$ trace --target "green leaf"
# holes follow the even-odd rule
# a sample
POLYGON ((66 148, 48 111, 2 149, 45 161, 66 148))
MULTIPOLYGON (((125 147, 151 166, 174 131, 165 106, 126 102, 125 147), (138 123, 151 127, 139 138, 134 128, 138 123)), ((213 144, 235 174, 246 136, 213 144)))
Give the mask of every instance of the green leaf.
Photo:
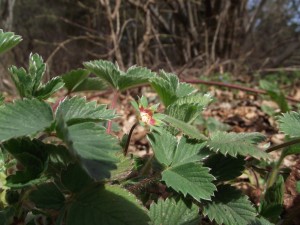
POLYGON ((31 77, 32 83, 32 95, 36 97, 35 93, 38 89, 40 85, 44 74, 46 69, 46 65, 43 61, 42 57, 37 54, 30 54, 29 59, 28 75, 31 77))
POLYGON ((206 143, 200 142, 194 139, 189 139, 183 136, 179 140, 169 132, 165 130, 161 130, 160 132, 155 131, 149 134, 148 138, 158 161, 166 166, 183 164, 191 162, 198 162, 202 160, 206 157, 211 153, 206 147, 205 149, 206 143))
POLYGON ((237 225, 235 224, 244 225, 248 225, 250 221, 252 221, 256 216, 256 210, 251 204, 247 197, 242 194, 234 188, 228 185, 221 185, 223 186, 218 186, 218 190, 215 196, 211 202, 207 202, 204 206, 203 213, 208 216, 211 221, 215 220, 217 224, 232 225, 237 225))
POLYGON ((98 78, 91 78, 87 77, 89 78, 84 79, 81 83, 72 90, 72 92, 92 91, 100 91, 107 90, 107 84, 102 80, 98 78))
POLYGON ((212 169, 211 170, 210 172, 213 176, 217 178, 218 182, 231 180, 241 175, 244 169, 245 161, 243 157, 239 157, 235 158, 230 156, 225 156, 221 154, 215 154, 211 156, 206 160, 205 159, 204 165, 212 169))
POLYGON ((113 110, 111 110, 107 109, 107 105, 97 105, 97 101, 87 102, 86 103, 86 99, 81 97, 76 97, 76 96, 70 99, 66 97, 59 105, 56 112, 56 115, 63 115, 64 118, 67 123, 67 124, 71 124, 80 122, 93 121, 97 121, 110 120, 116 118, 116 116, 113 110))
POLYGON ((35 96, 37 96, 38 99, 46 99, 48 98, 57 91, 61 89, 64 85, 64 84, 61 78, 59 77, 54 77, 48 82, 40 87, 39 90, 36 91, 35 96))
POLYGON ((54 183, 46 183, 44 184, 38 185, 36 190, 33 190, 29 195, 29 199, 34 203, 37 208, 46 209, 51 209, 58 210, 62 208, 64 206, 65 202, 65 198, 64 196, 54 183))
POLYGON ((3 225, 11 225, 13 221, 13 217, 15 213, 15 208, 13 207, 6 207, 8 208, 1 209, 0 212, 0 224, 3 225))
POLYGON ((36 139, 31 140, 28 138, 21 138, 19 139, 11 139, 3 143, 3 148, 7 151, 17 159, 19 163, 21 163, 24 169, 16 172, 16 174, 7 177, 7 186, 16 187, 20 187, 29 185, 28 182, 30 183, 33 180, 40 177, 41 173, 44 171, 47 166, 48 158, 48 154, 46 150, 49 145, 42 142, 36 139))
POLYGON ((172 163, 177 146, 177 139, 173 135, 166 131, 162 132, 164 133, 152 132, 152 133, 148 135, 148 138, 158 161, 166 166, 168 166, 172 163))
POLYGON ((220 132, 216 132, 212 134, 210 138, 207 142, 207 146, 209 146, 211 150, 216 151, 214 152, 219 152, 225 155, 230 154, 228 155, 234 156, 241 155, 245 156, 250 155, 253 157, 258 158, 268 158, 268 154, 258 149, 255 145, 256 144, 264 140, 265 138, 262 134, 258 133, 232 133, 220 132))
POLYGON ((163 171, 162 175, 162 179, 168 187, 172 187, 175 191, 180 192, 185 196, 188 194, 198 201, 201 199, 210 200, 216 189, 215 185, 211 182, 215 179, 210 173, 209 175, 209 169, 197 163, 188 163, 184 164, 181 164, 177 166, 171 167, 163 171))
POLYGON ((206 127, 209 133, 212 133, 218 131, 226 131, 230 130, 231 127, 227 124, 223 123, 216 119, 212 117, 210 117, 205 121, 206 127))
POLYGON ((277 221, 283 209, 284 193, 285 187, 284 180, 282 175, 279 175, 279 176, 275 183, 271 187, 267 189, 263 199, 262 198, 259 210, 260 208, 260 215, 272 220, 277 221))
POLYGON ((300 137, 300 114, 296 112, 287 112, 289 113, 284 113, 279 119, 279 125, 280 131, 284 132, 285 134, 290 136, 291 137, 300 137))
POLYGON ((194 94, 196 95, 191 95, 180 98, 170 105, 168 107, 166 110, 166 114, 175 118, 179 120, 181 120, 185 122, 190 123, 194 120, 199 116, 201 111, 210 103, 211 99, 210 95, 194 94))
POLYGON ((120 153, 116 155, 118 156, 119 162, 115 165, 117 165, 117 169, 111 171, 111 180, 116 180, 118 181, 123 180, 127 178, 129 174, 131 174, 134 169, 135 165, 134 164, 134 159, 130 158, 132 157, 127 157, 122 153, 120 153))
POLYGON ((176 91, 176 96, 179 98, 184 97, 191 94, 195 92, 196 90, 193 86, 187 83, 180 82, 176 91))
POLYGON ((40 101, 36 99, 26 99, 24 100, 18 100, 13 103, 5 104, 7 105, 0 106, 0 141, 4 141, 16 137, 31 135, 44 130, 49 127, 50 127, 53 121, 53 116, 51 107, 47 103, 40 101))
POLYGON ((69 190, 73 192, 79 192, 90 185, 91 183, 92 185, 92 180, 82 168, 79 164, 69 164, 66 170, 63 170, 61 174, 61 181, 64 186, 69 190))
POLYGON ((200 217, 198 212, 199 210, 197 206, 193 204, 192 203, 190 207, 183 201, 182 200, 176 201, 173 199, 167 198, 166 200, 160 199, 156 203, 152 203, 150 207, 150 212, 149 214, 151 219, 151 223, 149 224, 156 225, 191 225, 195 225, 200 224, 200 217))
POLYGON ((21 42, 22 40, 21 36, 15 34, 11 32, 3 32, 2 28, 1 30, 0 28, 0 54, 1 54, 12 48, 21 42))
POLYGON ((32 81, 31 77, 29 76, 24 68, 18 68, 15 66, 13 66, 8 69, 10 73, 12 79, 21 97, 28 97, 28 98, 32 97, 33 82, 32 81))
POLYGON ((285 98, 284 94, 281 90, 279 86, 274 83, 272 83, 266 80, 260 80, 259 83, 261 88, 267 91, 267 92, 271 99, 277 103, 281 111, 281 112, 285 112, 289 111, 289 106, 285 98))
POLYGON ((118 79, 120 75, 121 72, 120 72, 118 67, 114 64, 108 61, 100 60, 96 60, 92 61, 83 63, 84 67, 97 76, 107 82, 111 86, 116 89, 118 88, 118 79))
POLYGON ((136 199, 134 195, 127 191, 117 186, 108 186, 103 187, 96 187, 92 189, 86 191, 76 196, 74 201, 70 203, 70 207, 68 210, 66 221, 66 225, 81 225, 85 224, 92 225, 123 225, 127 224, 134 225, 147 225, 149 220, 148 216, 145 209, 140 206, 136 199))
POLYGON ((148 83, 150 78, 154 77, 155 75, 155 73, 150 71, 149 69, 143 67, 139 67, 133 66, 129 68, 126 73, 122 73, 120 77, 118 79, 118 87, 120 91, 122 91, 135 86, 138 85, 148 83))
POLYGON ((300 181, 297 181, 296 184, 296 190, 300 195, 300 181))
POLYGON ((65 84, 65 86, 69 92, 71 92, 77 87, 88 77, 89 73, 89 71, 84 69, 78 69, 74 70, 71 70, 70 72, 60 75, 62 79, 65 84))
POLYGON ((202 134, 201 134, 199 130, 183 121, 177 119, 173 117, 166 115, 165 114, 162 120, 168 123, 173 127, 177 129, 187 135, 191 138, 197 139, 200 140, 206 140, 207 138, 202 134))
POLYGON ((121 149, 116 139, 109 135, 105 133, 105 128, 96 124, 91 122, 87 122, 73 125, 68 128, 61 115, 58 118, 56 130, 59 138, 60 138, 65 142, 74 158, 78 156, 80 157, 83 166, 91 177, 97 180, 109 177, 110 173, 109 171, 116 168, 114 163, 118 160, 115 155, 116 151, 120 151, 121 149))
POLYGON ((248 225, 274 225, 274 224, 269 222, 269 221, 262 217, 258 218, 256 218, 249 223, 248 225))
POLYGON ((286 156, 295 154, 299 154, 300 152, 300 144, 295 144, 291 145, 284 149, 282 154, 284 154, 286 156))

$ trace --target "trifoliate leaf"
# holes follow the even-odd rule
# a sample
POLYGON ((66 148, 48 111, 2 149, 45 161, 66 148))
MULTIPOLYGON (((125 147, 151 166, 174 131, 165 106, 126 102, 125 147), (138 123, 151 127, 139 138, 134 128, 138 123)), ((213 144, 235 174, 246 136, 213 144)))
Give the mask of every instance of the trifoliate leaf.
POLYGON ((211 99, 210 95, 194 94, 196 95, 191 95, 180 98, 174 102, 171 105, 170 104, 166 110, 166 114, 175 118, 183 121, 189 123, 196 119, 197 116, 199 116, 201 111, 208 105, 211 100, 211 99))
POLYGON ((239 156, 236 158, 229 156, 225 156, 221 154, 215 154, 211 156, 206 160, 205 159, 204 165, 212 169, 211 170, 210 172, 213 176, 217 178, 218 182, 223 181, 228 181, 233 179, 241 175, 244 169, 245 161, 243 157, 239 156))
POLYGON ((82 69, 75 69, 77 70, 72 70, 67 73, 60 75, 60 76, 65 84, 65 86, 69 92, 72 92, 76 87, 82 83, 84 79, 88 76, 90 72, 88 70, 82 69))
POLYGON ((255 145, 256 144, 264 140, 264 136, 258 133, 232 133, 220 132, 216 132, 212 134, 210 138, 207 142, 207 146, 212 150, 216 152, 219 152, 225 155, 230 154, 228 155, 234 156, 241 155, 245 156, 250 155, 253 157, 258 158, 268 158, 268 154, 258 149, 255 145))
POLYGON ((290 136, 291 137, 300 137, 300 114, 296 112, 287 112, 289 113, 284 113, 279 119, 279 123, 280 131, 284 132, 285 134, 290 136))
POLYGON ((120 91, 122 91, 134 86, 147 83, 149 82, 149 79, 155 76, 155 73, 150 71, 149 69, 142 67, 131 66, 126 72, 127 73, 121 73, 121 74, 118 80, 118 87, 120 91))
POLYGON ((168 198, 167 200, 159 199, 156 203, 152 203, 150 207, 150 213, 149 213, 151 220, 150 224, 153 225, 196 225, 200 223, 200 217, 198 212, 199 210, 197 206, 193 204, 192 203, 190 207, 183 201, 182 200, 176 201, 173 199, 168 198))
POLYGON ((222 225, 220 224, 229 225, 237 225, 235 224, 244 225, 248 225, 256 216, 256 210, 251 204, 247 197, 234 188, 228 185, 221 185, 223 186, 218 186, 218 190, 213 198, 211 202, 207 202, 204 206, 203 213, 208 216, 211 221, 215 220, 217 224, 222 225))
POLYGON ((166 166, 183 164, 191 162, 198 162, 202 160, 208 156, 212 152, 206 147, 206 143, 200 142, 194 139, 189 139, 185 137, 181 137, 179 141, 174 135, 163 129, 159 131, 159 132, 155 131, 149 134, 148 137, 156 157, 158 161, 166 166))
POLYGON ((83 63, 84 67, 97 76, 105 81, 113 87, 117 89, 118 87, 118 79, 120 75, 121 72, 120 72, 118 67, 114 64, 108 61, 100 60, 96 60, 92 61, 83 63))
POLYGON ((172 187, 175 191, 180 192, 185 196, 188 194, 198 201, 202 200, 200 199, 210 200, 216 189, 215 185, 211 182, 215 179, 210 173, 209 175, 209 169, 205 167, 198 163, 187 163, 176 166, 170 167, 162 172, 162 179, 168 187, 172 187))
POLYGON ((96 101, 90 102, 86 102, 86 99, 81 97, 74 97, 70 99, 69 98, 65 98, 59 105, 56 112, 56 115, 63 115, 65 121, 69 124, 81 122, 92 121, 97 121, 110 120, 116 118, 116 116, 113 110, 109 110, 106 105, 97 105, 96 101))
POLYGON ((149 216, 147 215, 146 211, 138 202, 134 195, 127 191, 117 186, 110 186, 108 185, 104 187, 95 187, 77 195, 74 199, 70 204, 67 215, 66 220, 66 225, 84 225, 82 224, 95 225, 103 224, 106 225, 121 225, 125 224, 136 225, 147 225, 149 220, 149 216))
POLYGON ((29 199, 34 203, 37 208, 46 209, 53 209, 58 210, 62 208, 64 206, 65 202, 65 198, 64 196, 54 183, 46 183, 44 184, 38 185, 36 190, 33 190, 29 195, 29 199))
POLYGON ((26 99, 24 100, 18 100, 13 103, 8 104, 0 106, 0 141, 8 140, 8 139, 16 137, 31 135, 44 130, 49 127, 50 127, 53 121, 53 116, 51 107, 47 103, 40 101, 36 99, 26 99))
POLYGON ((3 32, 2 28, 1 30, 0 28, 0 54, 3 53, 12 48, 21 42, 22 40, 21 36, 15 34, 11 32, 3 32))

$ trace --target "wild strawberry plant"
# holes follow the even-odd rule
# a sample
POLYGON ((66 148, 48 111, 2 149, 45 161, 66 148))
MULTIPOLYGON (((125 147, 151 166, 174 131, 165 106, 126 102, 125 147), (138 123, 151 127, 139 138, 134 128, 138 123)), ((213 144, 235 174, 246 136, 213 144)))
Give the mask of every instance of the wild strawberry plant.
MULTIPOLYGON (((158 74, 142 67, 131 67, 125 72, 120 70, 117 65, 107 61, 97 60, 84 63, 84 69, 73 70, 46 83, 42 82, 46 67, 41 56, 37 54, 30 54, 28 69, 13 66, 8 69, 21 98, 6 104, 2 99, 0 110, 0 140, 1 144, 0 165, 1 198, 0 207, 0 224, 52 224, 59 225, 138 224, 199 224, 204 217, 215 223, 228 225, 269 224, 279 221, 283 205, 283 178, 280 174, 280 164, 286 155, 299 153, 300 131, 300 114, 296 112, 288 112, 279 119, 280 129, 291 139, 282 145, 263 150, 256 146, 265 139, 260 133, 230 133, 218 131, 204 135, 193 123, 211 101, 211 95, 199 93, 193 86, 179 81, 176 75, 162 71, 158 74), (130 132, 121 141, 111 134, 111 121, 119 116, 114 107, 121 92, 142 84, 149 84, 157 94, 163 106, 158 110, 158 104, 151 104, 142 96, 131 104, 136 111, 137 120, 130 132), (234 186, 234 181, 246 169, 268 159, 268 152, 284 148, 281 158, 267 178, 266 189, 259 207, 252 204, 248 198, 234 186), (61 88, 66 88, 69 94, 77 91, 113 89, 114 97, 111 107, 91 102, 81 97, 66 97, 57 104, 51 104, 47 99, 61 88), (127 151, 133 131, 138 126, 144 126, 148 131, 147 137, 154 155, 144 159, 130 156, 127 151), (149 191, 150 186, 161 190, 154 194, 149 191), (97 77, 89 77, 90 72, 97 77)), ((0 31, 0 52, 4 52, 19 43, 22 38, 12 33, 4 33, 0 31)))

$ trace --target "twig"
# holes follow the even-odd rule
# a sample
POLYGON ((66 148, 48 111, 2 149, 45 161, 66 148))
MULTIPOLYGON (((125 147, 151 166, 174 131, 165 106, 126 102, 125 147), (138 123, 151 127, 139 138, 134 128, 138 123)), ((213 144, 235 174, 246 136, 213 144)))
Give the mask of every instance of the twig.
MULTIPOLYGON (((230 88, 232 89, 236 89, 249 92, 260 94, 267 94, 267 92, 263 90, 246 87, 240 86, 240 85, 224 83, 222 82, 211 81, 197 80, 185 80, 185 79, 181 81, 184 82, 192 84, 201 84, 217 86, 230 88)), ((300 101, 300 100, 295 99, 289 96, 284 97, 291 102, 299 103, 300 101)))
POLYGON ((129 146, 132 134, 134 130, 138 124, 139 123, 135 123, 131 128, 127 138, 126 144, 124 150, 124 156, 126 156, 128 151, 129 146))

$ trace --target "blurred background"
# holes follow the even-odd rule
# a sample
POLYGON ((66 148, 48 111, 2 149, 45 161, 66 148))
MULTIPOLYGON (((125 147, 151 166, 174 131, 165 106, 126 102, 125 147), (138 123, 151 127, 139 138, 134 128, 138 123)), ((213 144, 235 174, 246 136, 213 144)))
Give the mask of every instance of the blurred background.
POLYGON ((286 75, 293 74, 299 75, 300 67, 300 0, 229 0, 225 1, 215 0, 100 0, 0 0, 0 27, 5 31, 12 31, 22 36, 23 40, 21 44, 0 58, 0 89, 10 88, 10 81, 7 75, 7 68, 12 64, 25 67, 28 61, 28 57, 31 52, 41 54, 48 66, 48 78, 61 74, 73 69, 82 67, 82 62, 94 59, 106 59, 117 62, 121 68, 125 69, 133 65, 146 66, 154 70, 163 69, 184 76, 209 76, 217 73, 222 74, 226 72, 235 77, 245 75, 259 74, 263 76, 268 73, 284 71, 286 75))

